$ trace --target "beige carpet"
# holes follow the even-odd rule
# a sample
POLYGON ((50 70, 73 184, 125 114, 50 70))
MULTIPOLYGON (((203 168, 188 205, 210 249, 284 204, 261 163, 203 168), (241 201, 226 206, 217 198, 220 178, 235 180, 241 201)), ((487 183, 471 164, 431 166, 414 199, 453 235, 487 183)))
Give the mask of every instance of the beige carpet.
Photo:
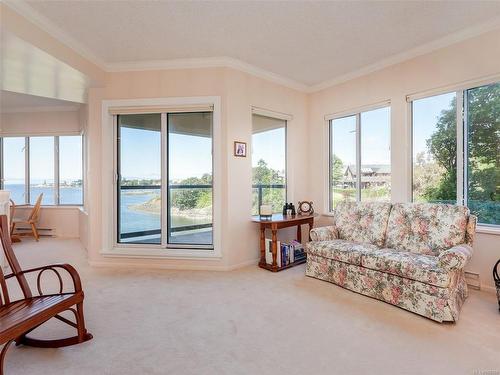
MULTIPOLYGON (((69 262, 76 266, 82 275, 86 296, 86 317, 88 327, 95 339, 80 345, 59 349, 39 349, 24 347, 11 347, 7 354, 6 374, 220 374, 461 374, 500 373, 500 318, 494 294, 472 291, 463 309, 461 319, 457 324, 439 324, 392 306, 351 292, 325 282, 305 277, 303 265, 274 275, 255 266, 232 272, 99 269, 87 266, 84 253, 78 240, 42 239, 39 245, 29 239, 15 247, 22 266, 32 266, 55 262, 69 262)), ((57 322, 37 334, 53 335, 68 332, 57 322)))

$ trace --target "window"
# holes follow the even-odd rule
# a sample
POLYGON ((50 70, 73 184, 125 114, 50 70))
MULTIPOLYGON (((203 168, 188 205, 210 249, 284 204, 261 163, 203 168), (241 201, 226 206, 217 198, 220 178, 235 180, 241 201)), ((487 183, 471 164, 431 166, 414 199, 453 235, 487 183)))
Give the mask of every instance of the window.
POLYGON ((330 120, 329 133, 330 156, 329 181, 330 198, 329 203, 330 210, 334 209, 337 203, 341 201, 390 201, 391 175, 390 152, 390 107, 382 107, 330 120))
POLYGON ((169 247, 181 247, 186 246, 213 249, 213 191, 212 180, 213 162, 212 158, 213 122, 212 112, 191 112, 184 113, 129 114, 117 116, 117 170, 118 178, 117 201, 117 242, 132 244, 154 244, 169 247))
POLYGON ((464 92, 465 122, 466 154, 465 181, 466 185, 465 192, 465 200, 472 213, 477 215, 480 223, 492 225, 500 225, 500 83, 469 89, 464 92))
POLYGON ((457 196, 456 161, 457 149, 456 134, 456 93, 449 93, 435 96, 414 101, 412 110, 413 126, 413 201, 418 202, 450 203, 455 205, 457 196))
POLYGON ((252 214, 258 215, 260 206, 264 204, 271 205, 274 213, 281 212, 286 201, 286 121, 279 119, 253 114, 252 119, 252 188, 253 193, 252 214))
POLYGON ((500 209, 499 194, 500 168, 499 164, 500 144, 500 83, 483 86, 415 100, 412 101, 413 153, 413 200, 418 201, 455 203, 467 205, 473 214, 478 215, 479 223, 489 225, 500 225, 500 209))
POLYGON ((330 193, 331 197, 330 208, 333 209, 338 201, 356 201, 357 197, 356 163, 356 115, 337 119, 331 121, 330 128, 330 193))
POLYGON ((82 136, 46 136, 44 137, 4 137, 0 139, 2 146, 2 188, 11 191, 11 197, 16 204, 34 204, 40 194, 43 194, 42 205, 83 205, 82 136))

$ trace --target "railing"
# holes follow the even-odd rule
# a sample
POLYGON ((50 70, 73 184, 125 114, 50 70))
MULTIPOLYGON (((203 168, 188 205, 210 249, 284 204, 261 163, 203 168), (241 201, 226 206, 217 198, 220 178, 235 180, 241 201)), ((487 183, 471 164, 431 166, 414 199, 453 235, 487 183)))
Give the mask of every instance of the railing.
POLYGON ((257 194, 258 198, 257 205, 257 211, 262 204, 263 202, 263 189, 285 189, 287 185, 283 184, 253 184, 252 187, 253 189, 257 189, 257 194))
MULTIPOLYGON (((161 235, 161 228, 149 230, 128 232, 120 233, 120 239, 126 239, 150 236, 156 236, 161 235)), ((211 223, 197 224, 191 225, 186 225, 171 227, 169 222, 169 225, 167 229, 169 234, 178 232, 191 231, 201 229, 211 228, 214 225, 211 223)), ((162 186, 158 185, 123 185, 118 189, 123 190, 160 190, 162 186)), ((213 185, 207 184, 202 185, 187 184, 177 185, 169 185, 168 190, 185 189, 211 189, 213 185)))
MULTIPOLYGON (((161 228, 155 229, 120 233, 120 239, 127 239, 151 236, 156 236, 161 235, 161 228)), ((286 184, 253 184, 251 188, 256 189, 258 200, 258 208, 263 204, 264 189, 286 189, 286 184)), ((169 234, 187 231, 192 231, 202 229, 210 228, 214 225, 210 223, 186 225, 171 227, 169 222, 169 226, 167 229, 169 234)), ((120 190, 161 190, 161 185, 123 185, 119 187, 120 190)), ((169 185, 168 190, 183 189, 211 189, 213 186, 209 184, 200 185, 188 184, 181 184, 177 185, 169 185)))

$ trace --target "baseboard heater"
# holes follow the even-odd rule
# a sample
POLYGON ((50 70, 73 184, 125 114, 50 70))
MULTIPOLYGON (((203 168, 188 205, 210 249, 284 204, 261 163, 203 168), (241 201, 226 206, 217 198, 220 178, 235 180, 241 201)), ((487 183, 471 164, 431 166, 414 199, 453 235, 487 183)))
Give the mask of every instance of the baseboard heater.
POLYGON ((468 286, 469 286, 474 289, 479 290, 481 289, 480 275, 477 273, 465 271, 465 278, 468 286))
MULTIPOLYGON (((52 237, 56 236, 52 233, 52 228, 37 228, 40 237, 52 237)), ((23 235, 32 233, 31 228, 25 227, 16 227, 15 235, 23 235)))

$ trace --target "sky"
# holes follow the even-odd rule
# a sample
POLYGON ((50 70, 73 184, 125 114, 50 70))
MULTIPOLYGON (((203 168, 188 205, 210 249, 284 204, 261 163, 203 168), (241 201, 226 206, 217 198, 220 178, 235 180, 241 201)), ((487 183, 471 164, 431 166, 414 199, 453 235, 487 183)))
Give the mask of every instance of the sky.
MULTIPOLYGON (((158 131, 142 130, 123 127, 121 133, 121 153, 122 177, 129 178, 161 179, 161 135, 158 131)), ((170 133, 169 138, 170 180, 178 180, 190 177, 199 177, 212 171, 212 160, 211 156, 212 142, 211 138, 170 133)), ((387 107, 361 113, 361 133, 362 143, 361 156, 363 164, 390 164, 390 109, 387 107)), ((454 92, 413 101, 413 121, 414 155, 426 149, 425 142, 433 132, 440 112, 450 107, 450 103, 456 97, 454 92)), ((252 156, 252 166, 256 166, 259 159, 264 159, 272 169, 283 170, 285 166, 285 127, 265 132, 254 134, 248 156, 252 156)), ((54 174, 53 161, 54 156, 53 137, 32 137, 30 148, 30 173, 32 183, 53 182, 54 174)), ((60 137, 60 171, 61 181, 70 181, 82 178, 82 155, 81 136, 60 137)), ((332 120, 333 126, 332 142, 334 153, 342 159, 345 164, 355 164, 355 116, 332 120)), ((24 183, 24 138, 13 138, 5 137, 4 142, 4 162, 6 183, 24 183)))
POLYGON ((413 152, 414 158, 418 153, 426 150, 426 140, 429 139, 436 128, 437 120, 441 112, 446 109, 450 109, 452 101, 456 99, 456 92, 439 95, 413 101, 413 108, 412 112, 413 118, 413 152))
MULTIPOLYGON (((161 133, 157 131, 144 130, 122 127, 121 132, 121 172, 122 178, 155 179, 161 179, 161 133)), ((211 138, 197 136, 169 133, 169 180, 175 181, 191 177, 200 177, 204 174, 212 172, 212 143, 211 138)))
MULTIPOLYGON (((362 164, 390 164, 390 107, 386 107, 361 113, 360 123, 361 127, 361 158, 362 164)), ((356 116, 349 116, 331 121, 334 130, 331 132, 333 153, 341 159, 345 165, 356 165, 356 116)))
POLYGON ((285 137, 286 131, 284 127, 258 133, 252 135, 251 155, 252 159, 252 167, 256 167, 259 160, 263 159, 267 164, 269 168, 280 171, 284 171, 286 166, 286 150, 285 137))
MULTIPOLYGON (((30 137, 30 176, 32 184, 38 184, 45 181, 51 183, 54 181, 54 137, 30 137)), ((60 152, 60 181, 71 181, 82 179, 82 153, 81 136, 61 136, 59 146, 60 152)), ((24 183, 25 169, 25 137, 4 137, 4 176, 6 184, 20 184, 24 183)))

